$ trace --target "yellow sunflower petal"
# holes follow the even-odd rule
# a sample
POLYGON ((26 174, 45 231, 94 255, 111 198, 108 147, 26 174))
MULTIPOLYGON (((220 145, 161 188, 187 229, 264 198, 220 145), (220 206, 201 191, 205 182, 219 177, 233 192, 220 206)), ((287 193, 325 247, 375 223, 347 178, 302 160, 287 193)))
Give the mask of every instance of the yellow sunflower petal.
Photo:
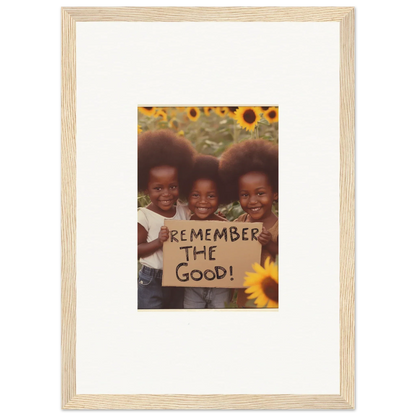
POLYGON ((274 262, 272 262, 270 257, 267 257, 264 268, 268 276, 272 277, 275 281, 277 279, 273 277, 275 272, 277 273, 277 264, 276 266, 274 262))
POLYGON ((235 113, 238 108, 239 107, 227 107, 229 111, 228 114, 229 117, 233 119, 236 119, 236 117, 235 113))
POLYGON ((267 110, 271 107, 257 107, 261 113, 263 113, 267 111, 269 111, 267 110))
POLYGON ((257 286, 251 286, 246 289, 245 290, 246 293, 262 293, 261 286, 259 285, 255 285, 257 286))
POLYGON ((269 300, 268 304, 267 305, 268 308, 278 308, 278 302, 272 301, 274 300, 269 300))
POLYGON ((277 265, 273 265, 271 272, 271 275, 270 275, 277 283, 278 281, 278 270, 277 265))
POLYGON ((138 110, 143 114, 149 116, 153 116, 156 112, 157 108, 155 107, 138 107, 138 110))
POLYGON ((255 287, 256 286, 261 286, 261 284, 264 278, 262 277, 258 278, 251 278, 249 279, 245 278, 244 285, 245 286, 255 287))
POLYGON ((268 275, 266 271, 262 266, 257 263, 256 263, 252 266, 254 270, 262 276, 266 276, 268 275))
POLYGON ((246 297, 249 299, 254 299, 260 296, 262 294, 260 293, 257 292, 253 293, 246 297))
POLYGON ((248 272, 246 272, 247 279, 248 278, 252 278, 259 277, 257 278, 261 277, 258 273, 248 272))
POLYGON ((259 274, 253 274, 250 276, 246 276, 244 281, 251 285, 259 284, 264 278, 265 277, 259 274))
POLYGON ((162 121, 167 121, 167 116, 166 112, 162 109, 158 110, 154 115, 155 118, 161 117, 164 120, 162 121))
POLYGON ((250 299, 255 299, 262 296, 263 294, 261 290, 257 291, 253 292, 255 293, 245 293, 250 296, 250 299))
POLYGON ((221 117, 225 117, 226 116, 228 112, 228 108, 226 107, 215 107, 214 109, 215 113, 221 117))
POLYGON ((265 261, 264 269, 267 271, 269 271, 270 261, 270 257, 267 257, 265 261))
POLYGON ((261 308, 265 306, 269 299, 263 294, 259 296, 254 302, 257 306, 261 308))
MULTIPOLYGON (((250 300, 251 299, 255 299, 254 303, 256 303, 257 305, 258 299, 259 298, 261 299, 264 294, 260 289, 258 292, 251 293, 251 294, 248 293, 249 296, 250 294, 250 300)), ((267 295, 266 298, 267 300, 267 295)))

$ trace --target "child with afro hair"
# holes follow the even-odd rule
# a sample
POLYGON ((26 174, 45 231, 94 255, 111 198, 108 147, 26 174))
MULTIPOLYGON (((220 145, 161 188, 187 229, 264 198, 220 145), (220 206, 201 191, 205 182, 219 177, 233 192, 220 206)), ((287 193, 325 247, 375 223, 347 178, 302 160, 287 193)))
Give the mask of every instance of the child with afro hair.
MULTIPOLYGON (((229 200, 239 200, 241 207, 246 212, 236 219, 237 222, 263 222, 263 228, 258 240, 262 246, 261 255, 261 264, 264 265, 267 258, 274 262, 278 253, 278 219, 272 210, 273 204, 278 198, 278 146, 261 139, 250 139, 232 146, 221 156, 220 167, 220 174, 223 181, 227 184, 229 200)), ((247 301, 247 296, 244 289, 238 289, 237 294, 237 305, 245 308, 247 301)), ((278 301, 278 295, 277 291, 271 295, 278 301)))
POLYGON ((138 309, 169 308, 177 309, 183 307, 183 288, 161 286, 163 267, 163 243, 168 240, 169 230, 164 225, 165 218, 180 220, 188 219, 188 211, 186 207, 177 203, 179 196, 183 195, 185 182, 192 168, 193 159, 195 152, 192 146, 185 138, 177 136, 170 130, 147 131, 138 137, 138 190, 149 196, 151 202, 147 207, 138 209, 138 257, 142 265, 138 280, 138 309))
MULTIPOLYGON (((221 221, 226 221, 226 219, 216 214, 219 204, 224 200, 224 192, 222 183, 219 174, 219 160, 213 156, 205 155, 197 155, 194 160, 194 165, 187 188, 188 198, 188 207, 192 213, 190 220, 208 221, 212 220, 221 221)), ((190 287, 185 288, 184 301, 184 309, 224 308, 230 297, 230 289, 226 288, 213 288, 190 287)))
POLYGON ((220 204, 224 203, 225 197, 225 190, 219 174, 219 160, 214 156, 198 154, 194 158, 193 167, 186 185, 186 193, 188 201, 188 207, 192 213, 190 220, 210 220, 225 221, 224 217, 215 214, 220 204))

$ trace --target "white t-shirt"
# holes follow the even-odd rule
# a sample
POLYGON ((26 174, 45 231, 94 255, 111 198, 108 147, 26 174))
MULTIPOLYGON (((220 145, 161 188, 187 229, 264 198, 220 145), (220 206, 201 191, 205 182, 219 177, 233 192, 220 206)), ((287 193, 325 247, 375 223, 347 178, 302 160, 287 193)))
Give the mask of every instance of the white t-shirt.
MULTIPOLYGON (((146 242, 150 242, 158 238, 161 227, 164 226, 164 219, 181 220, 188 220, 191 214, 187 206, 178 204, 176 207, 176 212, 174 216, 169 218, 156 213, 146 208, 142 208, 138 209, 138 223, 143 226, 148 233, 146 242)), ((141 264, 154 269, 163 269, 163 252, 161 248, 149 256, 140 259, 141 264)))

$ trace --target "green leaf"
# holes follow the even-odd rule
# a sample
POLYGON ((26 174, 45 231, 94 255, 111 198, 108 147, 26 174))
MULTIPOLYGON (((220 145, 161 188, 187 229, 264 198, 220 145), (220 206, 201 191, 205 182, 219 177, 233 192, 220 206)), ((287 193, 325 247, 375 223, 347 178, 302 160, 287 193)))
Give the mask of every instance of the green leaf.
POLYGON ((265 119, 260 119, 258 123, 259 124, 268 126, 270 125, 268 121, 265 119))

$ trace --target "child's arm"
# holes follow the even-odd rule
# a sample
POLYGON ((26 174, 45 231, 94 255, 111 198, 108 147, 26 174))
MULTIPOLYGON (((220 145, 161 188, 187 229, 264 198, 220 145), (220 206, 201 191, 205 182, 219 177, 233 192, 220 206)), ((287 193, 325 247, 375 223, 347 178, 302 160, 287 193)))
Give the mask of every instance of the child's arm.
POLYGON ((150 256, 152 254, 158 250, 163 247, 163 243, 168 240, 169 236, 169 231, 167 227, 163 226, 161 228, 158 238, 150 242, 146 242, 148 234, 146 230, 142 225, 138 223, 138 259, 150 256))
POLYGON ((277 256, 278 249, 277 242, 276 243, 271 240, 272 236, 270 232, 263 227, 262 231, 258 237, 258 241, 271 253, 274 258, 277 256))

